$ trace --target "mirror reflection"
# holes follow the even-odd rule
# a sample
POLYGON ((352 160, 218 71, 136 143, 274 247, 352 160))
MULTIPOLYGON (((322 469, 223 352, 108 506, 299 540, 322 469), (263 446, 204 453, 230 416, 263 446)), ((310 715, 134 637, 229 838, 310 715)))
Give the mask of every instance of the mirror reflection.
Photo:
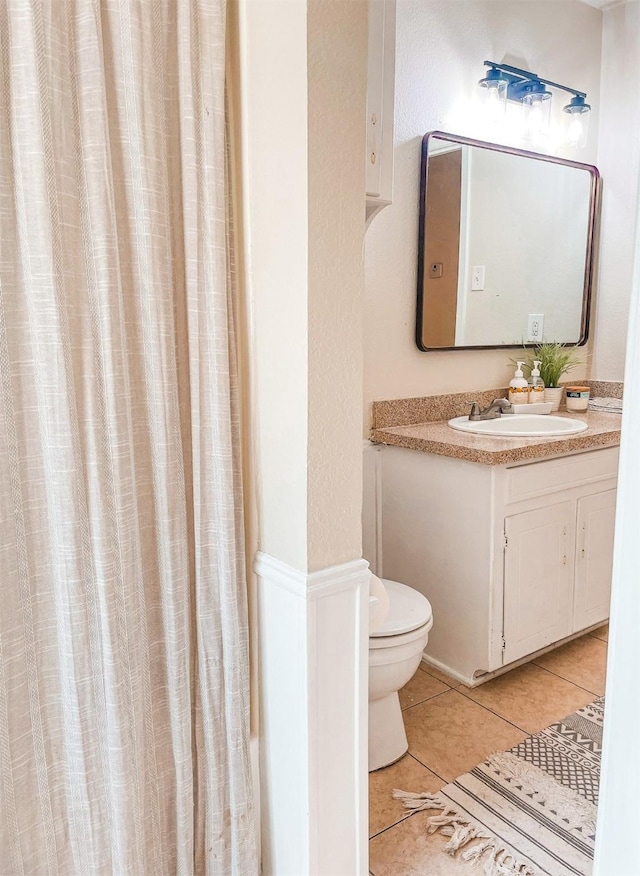
POLYGON ((418 282, 417 345, 422 350, 534 345, 544 340, 583 345, 587 338, 598 171, 592 166, 534 154, 433 131, 424 137, 421 176, 418 282))

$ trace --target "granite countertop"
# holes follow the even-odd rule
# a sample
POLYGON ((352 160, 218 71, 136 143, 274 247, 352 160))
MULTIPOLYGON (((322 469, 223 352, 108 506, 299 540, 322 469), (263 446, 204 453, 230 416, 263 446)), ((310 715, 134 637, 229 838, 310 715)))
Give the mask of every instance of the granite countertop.
POLYGON ((621 416, 617 414, 594 412, 577 413, 560 411, 557 416, 583 420, 588 423, 588 430, 572 436, 540 438, 498 438, 457 431, 449 427, 445 420, 398 426, 386 426, 372 430, 372 442, 398 446, 419 451, 461 459, 488 465, 501 465, 590 450, 602 447, 619 445, 620 438, 621 416))

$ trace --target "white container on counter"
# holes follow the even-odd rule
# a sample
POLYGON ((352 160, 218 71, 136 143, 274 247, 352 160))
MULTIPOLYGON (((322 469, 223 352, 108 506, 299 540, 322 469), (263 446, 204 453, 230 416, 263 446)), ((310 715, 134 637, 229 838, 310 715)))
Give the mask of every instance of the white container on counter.
POLYGON ((566 386, 566 407, 567 411, 579 412, 583 412, 587 411, 589 402, 590 390, 589 386, 578 385, 566 386))

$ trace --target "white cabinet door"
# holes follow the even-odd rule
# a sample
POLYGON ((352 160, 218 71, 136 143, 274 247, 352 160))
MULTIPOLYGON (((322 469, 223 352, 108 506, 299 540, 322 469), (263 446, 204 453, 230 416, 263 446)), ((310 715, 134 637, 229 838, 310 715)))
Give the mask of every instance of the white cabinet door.
POLYGON ((576 567, 573 632, 576 632, 608 618, 611 588, 616 496, 616 489, 586 496, 578 500, 576 559, 576 567))
POLYGON ((505 518, 504 633, 504 663, 509 663, 557 641, 571 633, 573 598, 576 509, 574 501, 566 501, 505 518))

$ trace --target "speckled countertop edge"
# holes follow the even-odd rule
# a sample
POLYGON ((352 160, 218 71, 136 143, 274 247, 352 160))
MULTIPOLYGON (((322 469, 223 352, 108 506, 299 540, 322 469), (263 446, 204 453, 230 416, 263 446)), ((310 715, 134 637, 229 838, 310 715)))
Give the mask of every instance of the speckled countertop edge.
POLYGON ((588 423, 588 430, 573 436, 541 438, 505 438, 489 437, 457 431, 450 428, 446 421, 441 421, 374 429, 371 441, 488 465, 502 465, 618 445, 620 440, 620 415, 600 412, 572 413, 561 412, 557 415, 582 420, 588 423))

